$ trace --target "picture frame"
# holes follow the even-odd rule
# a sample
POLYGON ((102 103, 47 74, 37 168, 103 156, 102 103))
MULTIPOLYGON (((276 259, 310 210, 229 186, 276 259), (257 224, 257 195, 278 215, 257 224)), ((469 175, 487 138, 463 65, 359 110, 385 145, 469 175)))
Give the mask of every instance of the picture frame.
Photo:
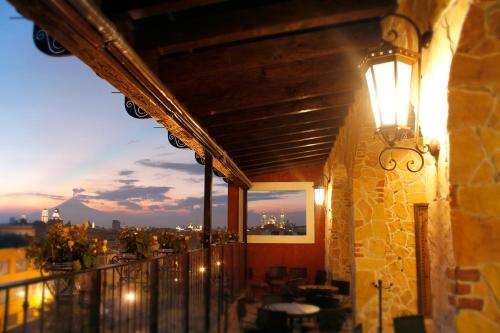
MULTIPOLYGON (((305 235, 253 235, 248 232, 247 239, 248 243, 288 244, 313 244, 315 241, 315 233, 314 198, 314 182, 254 182, 248 192, 248 206, 249 204, 248 214, 250 213, 251 201, 251 192, 270 192, 291 191, 304 191, 305 196, 304 200, 305 216, 305 235)), ((247 226, 247 231, 251 228, 247 226)))

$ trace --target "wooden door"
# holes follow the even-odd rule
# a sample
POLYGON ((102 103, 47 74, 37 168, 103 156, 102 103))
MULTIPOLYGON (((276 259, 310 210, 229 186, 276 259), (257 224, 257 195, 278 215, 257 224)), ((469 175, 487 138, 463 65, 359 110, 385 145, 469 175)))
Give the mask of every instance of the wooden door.
POLYGON ((430 268, 430 262, 428 240, 428 204, 414 204, 415 230, 415 242, 416 250, 417 272, 418 304, 418 311, 426 317, 432 317, 432 311, 431 289, 430 268))

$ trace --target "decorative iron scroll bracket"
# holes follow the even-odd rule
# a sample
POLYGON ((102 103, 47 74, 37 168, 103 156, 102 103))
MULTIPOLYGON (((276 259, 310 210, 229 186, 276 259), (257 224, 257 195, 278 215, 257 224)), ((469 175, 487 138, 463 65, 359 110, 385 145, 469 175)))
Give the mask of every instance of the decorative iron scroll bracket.
POLYGON ((36 25, 34 25, 33 32, 33 40, 38 50, 47 55, 56 57, 67 56, 72 54, 56 40, 49 35, 46 31, 40 28, 36 25))
POLYGON ((148 114, 144 110, 134 103, 127 97, 125 97, 124 103, 126 111, 131 117, 139 119, 149 119, 152 117, 148 114))

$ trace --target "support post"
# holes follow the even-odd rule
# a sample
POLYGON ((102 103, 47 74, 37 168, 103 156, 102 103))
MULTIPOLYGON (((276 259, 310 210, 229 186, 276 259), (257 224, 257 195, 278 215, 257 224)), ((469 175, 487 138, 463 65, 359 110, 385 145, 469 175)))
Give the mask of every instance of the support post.
POLYGON ((247 189, 243 189, 243 224, 242 226, 243 230, 242 236, 243 234, 243 238, 242 240, 244 244, 244 288, 247 289, 248 285, 248 255, 247 234, 247 229, 248 231, 247 224, 247 197, 248 191, 247 189))
POLYGON ((183 272, 184 278, 183 283, 184 281, 184 309, 185 315, 184 320, 185 318, 184 325, 184 331, 185 333, 189 333, 189 329, 190 317, 189 313, 190 311, 190 306, 189 302, 190 296, 190 256, 189 251, 185 253, 183 272))
POLYGON ((100 333, 100 320, 101 298, 101 270, 95 270, 90 273, 91 285, 92 291, 90 295, 90 331, 93 333, 100 333))
POLYGON ((203 247, 205 250, 205 264, 204 262, 205 269, 204 276, 205 308, 205 331, 210 332, 211 284, 212 267, 211 262, 211 240, 212 218, 212 177, 213 161, 212 156, 207 153, 205 156, 205 171, 204 194, 204 213, 203 236, 203 247))
POLYGON ((158 306, 159 308, 159 259, 155 259, 150 262, 151 273, 150 280, 150 302, 149 307, 150 305, 149 316, 149 333, 158 333, 158 325, 159 321, 158 319, 159 311, 158 306))

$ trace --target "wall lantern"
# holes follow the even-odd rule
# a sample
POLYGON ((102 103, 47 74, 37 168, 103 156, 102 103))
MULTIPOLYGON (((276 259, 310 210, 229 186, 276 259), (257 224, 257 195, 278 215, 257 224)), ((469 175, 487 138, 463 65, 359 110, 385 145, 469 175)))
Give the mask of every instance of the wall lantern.
POLYGON ((419 119, 420 97, 421 63, 422 47, 430 42, 432 31, 421 33, 416 23, 406 16, 398 14, 390 14, 381 18, 381 22, 390 17, 396 17, 409 23, 414 29, 418 38, 418 52, 395 46, 391 42, 397 39, 399 34, 394 30, 390 30, 388 36, 392 37, 390 41, 383 41, 381 45, 375 49, 371 49, 360 64, 360 68, 365 79, 370 97, 370 102, 376 126, 376 133, 386 146, 379 155, 379 163, 384 170, 390 171, 396 169, 397 161, 392 157, 385 163, 383 157, 385 153, 395 150, 404 150, 414 152, 419 156, 420 164, 412 160, 408 161, 406 167, 410 172, 419 172, 424 166, 423 154, 429 152, 437 159, 439 152, 439 141, 433 140, 424 146, 419 143, 420 134, 419 119), (410 101, 412 86, 412 74, 415 64, 417 68, 417 106, 415 110, 414 125, 410 125, 412 107, 410 101), (416 148, 397 146, 398 141, 411 137, 413 130, 416 148))
POLYGON ((318 185, 314 187, 315 204, 318 205, 322 205, 324 204, 325 190, 324 186, 322 185, 318 185))
POLYGON ((323 174, 323 182, 326 178, 327 184, 327 185, 321 184, 314 186, 314 190, 315 204, 319 206, 322 205, 324 205, 325 199, 325 189, 328 185, 329 184, 330 180, 328 177, 323 174))

